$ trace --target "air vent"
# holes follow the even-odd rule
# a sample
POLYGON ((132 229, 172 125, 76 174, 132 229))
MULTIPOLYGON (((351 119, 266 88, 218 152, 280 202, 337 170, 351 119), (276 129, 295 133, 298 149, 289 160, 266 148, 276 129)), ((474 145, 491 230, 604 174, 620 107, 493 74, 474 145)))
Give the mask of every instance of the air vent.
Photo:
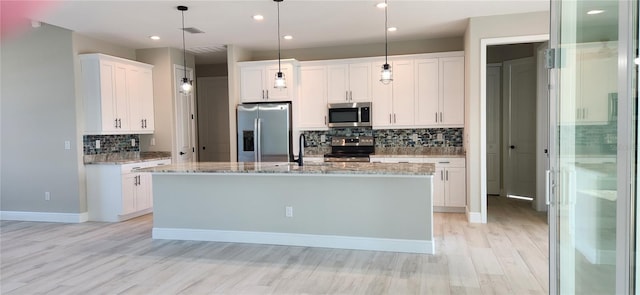
POLYGON ((199 29, 194 27, 187 27, 189 28, 184 28, 183 30, 189 33, 194 34, 198 34, 203 33, 205 32, 199 29))
POLYGON ((226 51, 226 46, 224 45, 212 45, 208 46, 204 46, 188 48, 187 50, 195 54, 204 54, 222 52, 226 51))

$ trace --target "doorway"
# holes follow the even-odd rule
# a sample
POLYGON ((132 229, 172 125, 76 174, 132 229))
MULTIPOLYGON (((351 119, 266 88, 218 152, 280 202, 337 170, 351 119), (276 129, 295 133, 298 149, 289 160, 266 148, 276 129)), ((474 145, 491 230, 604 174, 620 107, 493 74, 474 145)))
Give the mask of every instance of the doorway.
POLYGON ((175 155, 176 163, 181 163, 197 161, 197 155, 195 150, 196 142, 195 107, 194 96, 194 91, 190 91, 186 93, 182 90, 180 86, 185 75, 189 80, 193 81, 193 70, 190 68, 185 68, 179 65, 174 65, 174 77, 175 93, 174 95, 176 126, 175 134, 176 138, 173 153, 175 155))
POLYGON ((229 118, 228 79, 225 75, 224 77, 198 77, 197 82, 198 86, 197 90, 198 134, 198 160, 202 162, 229 162, 230 158, 229 127, 229 118))
POLYGON ((544 167, 537 168, 537 158, 546 158, 544 152, 546 145, 545 135, 537 135, 542 131, 535 125, 546 120, 548 111, 543 107, 538 107, 538 101, 546 99, 546 90, 539 91, 539 85, 547 86, 547 81, 539 77, 546 77, 546 70, 543 64, 538 64, 536 60, 544 60, 543 55, 546 43, 528 43, 491 45, 487 47, 486 90, 486 159, 487 163, 486 176, 487 193, 491 198, 504 197, 523 199, 529 201, 541 198, 529 206, 545 212, 546 206, 536 206, 541 200, 544 205, 544 197, 537 190, 538 174, 544 175, 544 167), (542 145, 538 145, 537 141, 542 141, 542 145), (541 71, 544 75, 539 75, 541 71))

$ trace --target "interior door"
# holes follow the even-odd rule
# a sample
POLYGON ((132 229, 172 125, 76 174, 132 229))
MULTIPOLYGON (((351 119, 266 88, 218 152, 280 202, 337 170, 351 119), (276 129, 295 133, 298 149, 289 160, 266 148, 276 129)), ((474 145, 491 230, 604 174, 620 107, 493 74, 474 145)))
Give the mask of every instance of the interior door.
POLYGON ((491 195, 500 195, 501 183, 501 171, 500 167, 501 145, 501 105, 501 66, 489 66, 486 73, 487 89, 487 147, 487 193, 491 195))
POLYGON ((534 57, 503 62, 504 91, 505 111, 504 115, 506 150, 504 157, 506 166, 505 181, 505 188, 507 196, 535 197, 536 183, 536 77, 536 65, 534 57))
MULTIPOLYGON (((610 95, 583 95, 585 82, 597 88, 606 87, 609 79, 617 80, 617 72, 608 70, 618 59, 589 60, 590 75, 581 75, 584 60, 580 58, 580 49, 586 43, 602 40, 616 41, 618 37, 618 5, 625 1, 583 1, 563 0, 552 2, 552 14, 551 47, 557 50, 554 56, 556 60, 554 68, 551 72, 551 93, 550 156, 552 197, 550 201, 550 271, 552 275, 550 290, 552 294, 629 294, 616 285, 616 277, 623 278, 628 275, 617 267, 618 257, 621 253, 617 252, 618 243, 617 228, 619 216, 616 209, 620 200, 618 189, 618 149, 618 123, 615 118, 603 126, 581 125, 576 118, 588 117, 583 108, 585 99, 592 100, 586 105, 608 105, 610 95), (594 17, 586 12, 594 10, 603 10, 601 17, 594 17), (594 27, 608 29, 595 32, 594 27)), ((609 49, 617 52, 617 42, 608 42, 609 49)))
MULTIPOLYGON (((176 136, 176 163, 191 162, 196 161, 195 152, 195 125, 194 102, 194 90, 186 93, 180 88, 184 75, 184 69, 180 66, 176 65, 174 68, 175 82, 175 87, 176 91, 175 96, 176 136)), ((187 67, 187 77, 192 80, 192 70, 187 67)))

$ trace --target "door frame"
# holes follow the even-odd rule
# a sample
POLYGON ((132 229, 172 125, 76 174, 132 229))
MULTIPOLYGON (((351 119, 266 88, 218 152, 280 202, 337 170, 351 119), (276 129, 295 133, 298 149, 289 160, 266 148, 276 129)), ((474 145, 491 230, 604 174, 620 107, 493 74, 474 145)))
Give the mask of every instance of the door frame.
MULTIPOLYGON (((173 98, 173 113, 175 125, 173 127, 173 137, 172 148, 173 162, 177 163, 178 153, 177 140, 179 136, 178 123, 178 94, 180 91, 180 85, 174 80, 177 74, 185 71, 185 67, 183 65, 173 64, 173 73, 172 80, 174 89, 173 98)), ((193 117, 190 122, 191 128, 190 144, 193 148, 197 147, 197 140, 196 107, 195 97, 196 85, 194 84, 189 94, 190 106, 190 111, 193 117)), ((186 71, 187 77, 190 81, 194 81, 194 71, 191 67, 186 67, 186 71)), ((198 160, 198 152, 193 152, 192 161, 197 162, 198 160)))
POLYGON ((544 42, 549 40, 549 34, 542 34, 540 35, 529 35, 508 37, 490 38, 485 38, 481 39, 480 54, 480 108, 481 106, 480 115, 480 171, 484 171, 480 174, 481 214, 481 223, 487 223, 487 174, 486 176, 487 162, 486 156, 487 148, 486 119, 486 83, 487 51, 487 46, 523 43, 544 42))

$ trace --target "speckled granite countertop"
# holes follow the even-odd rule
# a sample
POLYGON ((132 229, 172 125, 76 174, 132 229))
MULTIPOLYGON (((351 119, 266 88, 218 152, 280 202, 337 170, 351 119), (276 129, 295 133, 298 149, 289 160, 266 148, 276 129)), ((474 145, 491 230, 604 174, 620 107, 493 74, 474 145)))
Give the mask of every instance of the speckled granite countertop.
MULTIPOLYGON (((375 153, 370 156, 372 158, 465 158, 465 153, 463 148, 457 147, 375 147, 375 153)), ((331 148, 322 148, 312 147, 310 148, 305 148, 305 156, 310 157, 322 157, 327 153, 331 153, 331 148)))
POLYGON ((332 174, 355 175, 389 175, 412 176, 420 176, 433 175, 436 167, 432 164, 420 163, 404 163, 400 164, 382 163, 307 163, 303 166, 298 166, 294 163, 282 163, 264 162, 260 163, 248 162, 192 162, 190 163, 174 164, 149 168, 139 169, 141 172, 164 173, 219 173, 223 174, 228 173, 235 174, 239 173, 256 174, 266 173, 277 174, 332 174))
POLYGON ((171 152, 126 152, 124 153, 111 153, 107 154, 87 155, 84 156, 84 165, 119 165, 133 163, 153 161, 160 160, 171 159, 171 152))

